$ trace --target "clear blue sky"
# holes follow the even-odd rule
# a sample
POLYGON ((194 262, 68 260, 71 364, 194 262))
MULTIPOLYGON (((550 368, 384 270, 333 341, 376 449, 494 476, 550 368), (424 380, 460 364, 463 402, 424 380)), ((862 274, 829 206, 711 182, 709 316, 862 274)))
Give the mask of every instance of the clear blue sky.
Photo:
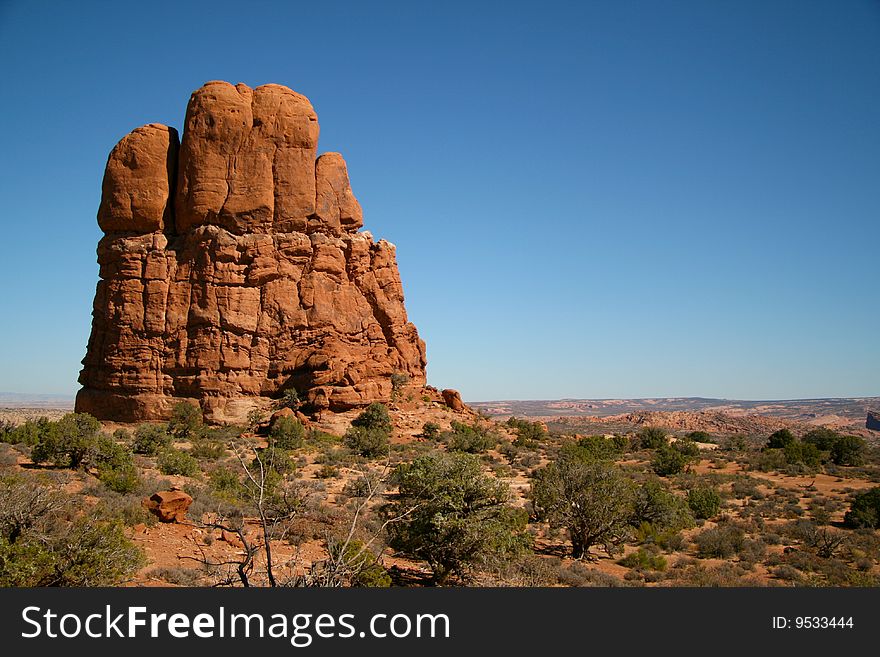
POLYGON ((1 260, 0 391, 73 393, 86 344, 97 271, 95 248, 100 235, 95 219, 106 155, 123 134, 150 121, 181 127, 188 95, 208 79, 283 84, 309 96, 320 115, 322 151, 342 151, 364 211, 366 229, 397 244, 409 315, 428 344, 429 383, 460 389, 467 400, 584 397, 707 396, 757 399, 880 394, 880 1, 734 0, 559 2, 51 2, 0 1, 2 256, 1 260))

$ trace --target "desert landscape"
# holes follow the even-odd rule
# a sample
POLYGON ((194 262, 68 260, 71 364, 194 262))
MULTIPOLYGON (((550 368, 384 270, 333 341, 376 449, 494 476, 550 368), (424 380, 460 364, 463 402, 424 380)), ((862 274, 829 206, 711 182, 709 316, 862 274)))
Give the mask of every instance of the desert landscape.
POLYGON ((394 245, 368 233, 341 154, 318 154, 318 119, 309 99, 279 84, 255 87, 213 81, 194 91, 188 103, 182 140, 172 127, 152 123, 128 133, 109 154, 98 215, 100 277, 94 299, 92 329, 76 396, 0 394, 0 584, 7 586, 545 586, 874 586, 880 582, 880 397, 753 402, 695 398, 464 402, 458 391, 427 385, 425 343, 407 316, 394 245))

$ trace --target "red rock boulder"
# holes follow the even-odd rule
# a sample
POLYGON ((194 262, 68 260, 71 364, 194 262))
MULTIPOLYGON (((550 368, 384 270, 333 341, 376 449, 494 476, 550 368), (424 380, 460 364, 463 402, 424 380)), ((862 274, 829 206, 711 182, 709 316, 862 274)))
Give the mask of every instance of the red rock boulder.
POLYGON ((150 497, 143 500, 143 506, 148 510, 158 517, 161 522, 183 522, 186 518, 186 513, 193 500, 191 496, 180 490, 172 490, 170 491, 161 491, 154 494, 150 497))

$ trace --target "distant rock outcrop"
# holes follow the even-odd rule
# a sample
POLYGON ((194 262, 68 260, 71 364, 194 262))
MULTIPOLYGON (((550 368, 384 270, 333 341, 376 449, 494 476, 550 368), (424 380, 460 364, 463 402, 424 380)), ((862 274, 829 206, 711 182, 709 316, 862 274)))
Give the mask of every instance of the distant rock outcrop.
POLYGON ((868 411, 867 414, 865 427, 868 429, 876 431, 880 431, 880 411, 868 411))
POLYGON ((175 129, 154 123, 134 130, 113 148, 106 166, 98 222, 105 235, 98 245, 100 277, 94 302, 92 329, 75 409, 109 420, 130 421, 165 418, 180 399, 198 400, 209 420, 242 420, 251 408, 291 387, 314 409, 343 410, 391 398, 391 375, 400 371, 415 385, 425 384, 425 346, 406 314, 394 245, 359 231, 363 222, 361 207, 351 191, 345 161, 337 152, 317 156, 318 121, 309 99, 285 87, 271 84, 255 88, 211 81, 192 94, 180 144, 175 129))

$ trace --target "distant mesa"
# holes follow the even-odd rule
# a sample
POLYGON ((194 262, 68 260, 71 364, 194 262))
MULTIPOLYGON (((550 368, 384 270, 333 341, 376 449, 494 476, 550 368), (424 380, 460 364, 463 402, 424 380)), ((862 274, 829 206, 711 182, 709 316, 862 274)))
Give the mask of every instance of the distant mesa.
POLYGON ((103 419, 127 422, 166 418, 176 401, 197 401, 212 421, 239 421, 260 404, 292 387, 314 409, 344 410, 391 398, 393 374, 403 374, 412 386, 425 384, 425 344, 407 318, 394 245, 362 231, 363 212, 351 189, 345 161, 339 153, 317 154, 319 128, 316 114, 308 98, 273 83, 255 88, 214 81, 192 93, 180 142, 175 129, 155 123, 138 128, 123 138, 110 153, 104 176, 98 222, 104 234, 97 248, 100 276, 94 301, 92 327, 75 407, 103 419))

